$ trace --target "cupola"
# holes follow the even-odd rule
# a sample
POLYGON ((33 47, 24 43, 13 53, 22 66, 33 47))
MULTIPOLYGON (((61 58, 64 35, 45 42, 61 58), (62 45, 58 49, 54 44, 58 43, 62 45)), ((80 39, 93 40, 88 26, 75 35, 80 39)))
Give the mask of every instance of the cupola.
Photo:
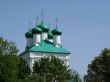
POLYGON ((33 35, 33 42, 35 46, 38 46, 39 45, 41 41, 41 37, 42 29, 38 27, 38 25, 36 25, 36 27, 31 30, 33 31, 31 31, 33 35))
POLYGON ((28 33, 27 31, 25 34, 25 36, 27 40, 27 44, 26 48, 30 48, 32 45, 32 41, 33 35, 31 31, 31 30, 30 28, 28 33))
POLYGON ((32 38, 33 37, 32 32, 26 32, 25 35, 26 38, 32 38))
POLYGON ((42 29, 42 33, 41 36, 42 40, 44 40, 48 38, 48 33, 49 29, 48 26, 45 25, 43 21, 37 26, 42 29))
POLYGON ((53 35, 50 30, 48 33, 48 40, 51 42, 53 42, 53 35))
POLYGON ((52 34, 55 35, 61 35, 62 33, 62 32, 56 25, 56 27, 53 31, 52 29, 52 34))
POLYGON ((48 32, 48 37, 49 39, 53 39, 53 33, 52 35, 51 31, 48 32))
POLYGON ((53 31, 52 29, 53 38, 53 42, 56 48, 57 47, 61 47, 61 36, 62 32, 56 25, 56 27, 53 31))
POLYGON ((42 29, 40 28, 36 25, 36 27, 32 29, 32 34, 41 34, 42 33, 42 29))

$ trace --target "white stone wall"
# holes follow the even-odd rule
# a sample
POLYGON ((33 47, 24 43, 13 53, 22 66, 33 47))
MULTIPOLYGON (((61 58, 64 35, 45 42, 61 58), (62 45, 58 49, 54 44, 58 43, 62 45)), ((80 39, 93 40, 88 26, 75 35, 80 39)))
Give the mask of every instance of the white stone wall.
POLYGON ((32 46, 32 41, 33 43, 32 38, 27 38, 27 46, 30 47, 32 46))
POLYGON ((53 37, 53 41, 56 47, 60 47, 61 43, 61 36, 59 35, 54 35, 53 37))
POLYGON ((39 34, 33 34, 33 41, 35 44, 39 44, 41 41, 41 35, 39 34))
POLYGON ((64 54, 59 54, 49 53, 45 53, 35 52, 32 52, 28 53, 24 55, 22 55, 22 58, 26 60, 30 68, 32 69, 33 65, 35 61, 39 61, 39 59, 44 57, 55 56, 59 58, 64 61, 65 64, 68 65, 69 65, 69 56, 65 56, 64 54))
POLYGON ((43 40, 47 39, 48 35, 46 32, 44 32, 41 34, 42 40, 43 40))
POLYGON ((48 41, 53 42, 53 39, 48 39, 48 41))

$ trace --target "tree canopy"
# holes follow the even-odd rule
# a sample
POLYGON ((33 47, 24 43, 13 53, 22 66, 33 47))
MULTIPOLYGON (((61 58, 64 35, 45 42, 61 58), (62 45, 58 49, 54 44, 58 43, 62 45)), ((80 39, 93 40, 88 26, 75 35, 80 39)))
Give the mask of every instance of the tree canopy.
POLYGON ((0 55, 17 55, 18 51, 18 50, 14 42, 10 41, 8 41, 4 39, 1 37, 0 38, 0 55))
POLYGON ((73 70, 69 69, 69 66, 66 66, 64 62, 64 61, 61 60, 55 57, 42 58, 38 61, 36 61, 33 67, 33 69, 31 72, 30 69, 27 63, 23 59, 18 56, 17 57, 18 50, 14 42, 10 41, 12 42, 7 41, 0 37, 0 82, 57 82, 55 81, 62 82, 71 82, 71 80, 75 81, 76 82, 81 82, 81 80, 78 73, 75 71, 71 71, 73 70))
MULTIPOLYGON (((53 56, 54 57, 49 58, 51 57, 43 58, 42 58, 38 61, 36 61, 33 67, 33 74, 37 74, 46 78, 46 82, 57 82, 55 81, 62 82, 68 82, 74 79, 75 81, 75 74, 71 71, 73 70, 69 69, 69 66, 67 66, 63 63, 65 62, 61 60, 53 56)), ((79 79, 81 78, 76 78, 79 79)))
POLYGON ((20 82, 18 81, 23 80, 28 77, 26 76, 29 76, 30 72, 29 66, 27 64, 23 59, 18 56, 17 57, 18 50, 14 42, 10 42, 6 40, 5 40, 2 38, 0 38, 0 82, 20 82))
POLYGON ((91 62, 92 63, 88 65, 88 68, 87 75, 85 75, 84 80, 87 82, 110 82, 110 49, 105 48, 106 49, 102 50, 102 52, 98 55, 100 56, 95 57, 95 59, 91 62))
POLYGON ((27 78, 28 75, 29 77, 30 71, 29 66, 27 64, 24 60, 15 55, 0 55, 0 82, 17 82, 17 80, 25 80, 23 79, 27 78))

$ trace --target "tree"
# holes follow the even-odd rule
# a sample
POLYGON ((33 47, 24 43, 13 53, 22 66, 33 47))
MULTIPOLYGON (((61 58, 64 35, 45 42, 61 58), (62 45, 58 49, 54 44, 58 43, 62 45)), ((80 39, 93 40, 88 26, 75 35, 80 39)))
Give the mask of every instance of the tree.
POLYGON ((23 79, 28 78, 26 77, 30 75, 30 71, 29 67, 26 62, 17 56, 15 55, 0 55, 0 82, 15 82, 13 81, 17 82, 17 80, 25 80, 23 79))
POLYGON ((16 55, 18 52, 18 50, 14 42, 10 41, 10 42, 6 40, 1 37, 0 38, 0 55, 13 55, 11 54, 16 55))
POLYGON ((26 78, 28 77, 26 76, 29 76, 31 72, 29 67, 25 60, 24 60, 21 58, 19 58, 18 67, 19 70, 17 76, 18 79, 22 79, 22 80, 26 78))
POLYGON ((37 74, 32 74, 26 82, 28 81, 29 82, 46 82, 46 78, 43 76, 41 76, 37 74))
POLYGON ((23 59, 19 58, 19 56, 17 56, 18 48, 17 50, 16 46, 14 42, 7 42, 9 41, 2 39, 4 38, 0 38, 0 82, 20 82, 26 78, 27 78, 28 75, 29 77, 30 71, 29 66, 27 64, 23 59))
POLYGON ((88 65, 88 68, 87 75, 84 76, 84 80, 87 82, 110 82, 110 49, 105 48, 106 49, 102 50, 102 52, 98 55, 100 56, 95 57, 95 59, 91 62, 92 63, 88 65))
POLYGON ((17 57, 18 49, 17 50, 16 46, 14 42, 10 42, 6 40, 5 40, 2 38, 0 38, 0 82, 53 82, 57 81, 62 82, 70 82, 68 81, 73 80, 77 82, 79 82, 81 81, 78 81, 79 77, 80 76, 76 73, 71 71, 71 69, 69 69, 69 67, 64 64, 64 62, 59 59, 55 57, 47 58, 41 58, 40 61, 36 62, 35 63, 33 69, 33 73, 30 73, 30 69, 27 63, 23 59, 18 56, 17 57))
POLYGON ((82 82, 82 81, 79 74, 75 71, 73 71, 73 81, 71 82, 82 82))
POLYGON ((74 76, 72 70, 71 72, 71 68, 70 70, 68 65, 67 67, 64 63, 65 62, 55 57, 50 57, 52 58, 47 57, 49 58, 42 58, 38 61, 35 62, 33 68, 33 74, 37 74, 46 78, 46 82, 57 82, 55 81, 62 82, 67 82, 73 79, 74 76))

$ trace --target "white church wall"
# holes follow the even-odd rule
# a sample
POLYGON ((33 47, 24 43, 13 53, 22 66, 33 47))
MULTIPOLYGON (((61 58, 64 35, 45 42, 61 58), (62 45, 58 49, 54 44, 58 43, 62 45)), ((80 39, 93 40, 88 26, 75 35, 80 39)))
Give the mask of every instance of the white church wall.
POLYGON ((27 63, 32 70, 33 65, 35 61, 40 61, 38 60, 44 57, 49 57, 53 56, 57 57, 62 60, 64 61, 65 65, 69 65, 69 56, 67 56, 64 54, 59 54, 53 53, 49 53, 35 52, 27 52, 29 53, 25 53, 25 54, 21 56, 24 60, 26 60, 27 63))
POLYGON ((32 38, 27 38, 27 46, 30 47, 32 46, 32 41, 33 43, 32 38))
POLYGON ((36 45, 40 43, 41 39, 41 38, 40 34, 33 34, 33 41, 36 45))
POLYGON ((65 56, 65 54, 61 54, 49 53, 35 52, 30 52, 30 60, 31 58, 30 63, 31 61, 30 65, 32 65, 30 67, 32 68, 35 61, 39 61, 40 58, 53 56, 57 57, 62 60, 63 60, 66 65, 69 65, 69 61, 67 60, 69 60, 69 56, 65 56))
POLYGON ((48 41, 53 42, 53 39, 48 39, 48 41))
POLYGON ((26 53, 20 56, 22 58, 26 61, 30 68, 32 68, 32 62, 30 61, 32 61, 30 57, 30 53, 28 53, 30 52, 26 53))
POLYGON ((43 40, 47 39, 48 35, 48 34, 44 32, 40 35, 42 36, 42 40, 43 40))
POLYGON ((42 53, 32 52, 30 52, 30 58, 35 58, 42 57, 44 55, 42 53))
POLYGON ((26 53, 20 56, 20 57, 24 59, 26 59, 30 57, 30 53, 26 53))
POLYGON ((59 35, 54 35, 53 38, 53 42, 55 45, 55 47, 60 47, 61 43, 61 36, 59 35))

